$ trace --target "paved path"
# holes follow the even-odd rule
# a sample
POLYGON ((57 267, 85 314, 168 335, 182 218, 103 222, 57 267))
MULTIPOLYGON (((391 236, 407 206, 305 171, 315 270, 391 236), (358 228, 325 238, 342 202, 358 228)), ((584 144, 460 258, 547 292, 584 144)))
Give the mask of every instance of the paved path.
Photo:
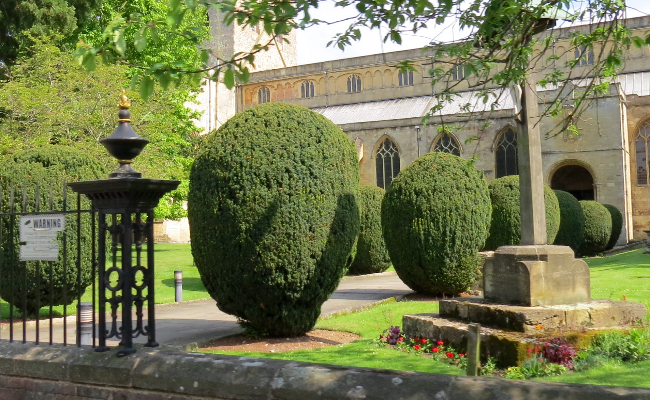
MULTIPOLYGON (((156 325, 157 341, 162 344, 183 347, 196 343, 200 344, 218 338, 241 332, 235 318, 218 310, 213 299, 207 299, 156 306, 156 325)), ((360 277, 344 278, 338 288, 324 304, 322 308, 322 315, 360 308, 382 300, 397 296, 402 296, 412 292, 394 273, 385 273, 360 277)), ((53 342, 58 343, 63 343, 63 322, 53 324, 53 342)), ((67 325, 68 343, 75 343, 75 323, 74 318, 69 318, 67 325)), ((40 337, 41 342, 49 342, 49 326, 41 322, 40 337)), ((35 327, 31 323, 27 329, 27 341, 34 341, 35 333, 35 327)), ((15 340, 22 340, 22 324, 15 325, 15 340)), ((4 328, 0 335, 2 339, 8 338, 8 333, 4 328)), ((137 338, 135 343, 145 343, 147 338, 137 338)))

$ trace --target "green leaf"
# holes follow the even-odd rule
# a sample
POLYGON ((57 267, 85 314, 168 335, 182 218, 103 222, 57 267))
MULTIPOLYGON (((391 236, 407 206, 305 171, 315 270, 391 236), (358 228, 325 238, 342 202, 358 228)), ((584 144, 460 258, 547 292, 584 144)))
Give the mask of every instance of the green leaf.
POLYGON ((89 71, 95 71, 96 67, 96 65, 95 56, 89 52, 88 52, 84 54, 82 64, 85 69, 89 71))
POLYGON ((185 4, 187 7, 189 9, 193 11, 195 10, 196 6, 196 0, 185 0, 185 4))
POLYGON ((224 76, 223 81, 227 88, 230 89, 235 86, 234 85, 235 81, 234 80, 234 74, 232 70, 233 69, 227 69, 224 74, 224 76))
POLYGON ((169 73, 165 72, 159 72, 154 75, 160 84, 162 88, 166 90, 169 86, 172 80, 171 76, 169 73))
POLYGON ((140 92, 140 97, 145 100, 149 98, 153 92, 154 88, 154 81, 148 76, 143 76, 140 82, 139 94, 140 92))
POLYGON ((136 51, 141 52, 147 47, 147 40, 144 32, 145 28, 142 29, 136 33, 134 40, 134 45, 136 49, 136 51))

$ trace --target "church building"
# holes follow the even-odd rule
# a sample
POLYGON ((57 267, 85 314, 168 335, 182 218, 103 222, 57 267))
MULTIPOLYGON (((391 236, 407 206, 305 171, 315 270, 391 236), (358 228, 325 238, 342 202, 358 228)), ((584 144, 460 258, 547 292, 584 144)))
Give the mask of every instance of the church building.
MULTIPOLYGON (((448 152, 473 161, 475 166, 483 171, 488 182, 496 178, 517 173, 517 128, 514 117, 514 104, 510 93, 501 92, 492 104, 479 101, 478 92, 470 90, 462 65, 451 66, 458 96, 435 113, 429 112, 437 103, 436 96, 449 82, 432 85, 428 71, 438 67, 434 49, 427 48, 386 53, 296 66, 296 43, 294 32, 288 42, 281 40, 265 54, 256 57, 256 71, 252 73, 249 82, 229 91, 220 84, 203 94, 211 104, 202 125, 212 131, 236 112, 258 104, 281 101, 302 105, 322 114, 341 127, 355 144, 358 155, 362 184, 371 184, 386 188, 399 172, 420 156, 433 151, 448 152), (401 71, 397 64, 405 60, 414 61, 415 71, 401 71), (431 115, 425 125, 422 118, 431 115)), ((624 217, 624 226, 618 244, 646 238, 645 229, 650 229, 650 156, 648 148, 650 136, 650 47, 632 49, 626 54, 623 69, 617 81, 611 84, 608 93, 588 100, 590 104, 577 121, 578 135, 557 131, 562 117, 542 117, 541 126, 544 181, 553 188, 568 191, 580 200, 592 200, 616 206, 624 217)), ((584 75, 594 65, 594 50, 571 47, 570 36, 571 31, 593 29, 589 25, 553 30, 555 41, 550 51, 559 59, 543 68, 559 68, 568 60, 577 59, 576 72, 584 75)), ((215 51, 231 54, 269 37, 253 28, 226 27, 221 23, 213 23, 212 27, 219 43, 215 43, 215 51)), ((540 112, 562 92, 578 97, 584 81, 575 81, 564 87, 538 88, 540 112)), ((644 37, 650 28, 650 16, 624 20, 629 29, 644 37)), ((562 105, 563 111, 572 112, 573 100, 562 105)))

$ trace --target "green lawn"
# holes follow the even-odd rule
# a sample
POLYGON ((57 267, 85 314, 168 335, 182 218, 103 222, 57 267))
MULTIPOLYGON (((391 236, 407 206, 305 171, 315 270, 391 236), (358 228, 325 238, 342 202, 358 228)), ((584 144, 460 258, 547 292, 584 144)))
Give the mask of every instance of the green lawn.
POLYGON ((596 368, 581 372, 570 373, 555 377, 550 377, 541 379, 537 378, 533 380, 539 380, 555 382, 572 383, 600 385, 614 386, 641 387, 650 388, 650 361, 646 361, 635 363, 625 363, 613 361, 596 368))
POLYGON ((644 254, 645 248, 607 257, 585 259, 590 268, 591 278, 591 295, 593 299, 604 298, 610 298, 614 300, 620 300, 624 297, 629 301, 645 303, 647 306, 650 302, 650 254, 644 254))

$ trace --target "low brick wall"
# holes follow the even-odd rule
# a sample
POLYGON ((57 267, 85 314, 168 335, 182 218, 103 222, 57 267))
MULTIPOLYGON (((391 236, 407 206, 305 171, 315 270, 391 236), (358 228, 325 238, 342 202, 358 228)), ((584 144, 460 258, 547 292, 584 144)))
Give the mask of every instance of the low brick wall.
POLYGON ((225 399, 249 400, 262 399, 287 400, 335 399, 398 400, 418 400, 422 399, 443 400, 549 400, 596 399, 601 400, 650 399, 650 390, 516 381, 487 378, 459 377, 444 375, 329 366, 275 360, 190 353, 165 348, 149 349, 140 348, 135 355, 117 358, 114 350, 106 353, 95 353, 92 349, 56 346, 38 346, 1 342, 0 347, 0 400, 32 399, 113 399, 136 400, 225 399))

